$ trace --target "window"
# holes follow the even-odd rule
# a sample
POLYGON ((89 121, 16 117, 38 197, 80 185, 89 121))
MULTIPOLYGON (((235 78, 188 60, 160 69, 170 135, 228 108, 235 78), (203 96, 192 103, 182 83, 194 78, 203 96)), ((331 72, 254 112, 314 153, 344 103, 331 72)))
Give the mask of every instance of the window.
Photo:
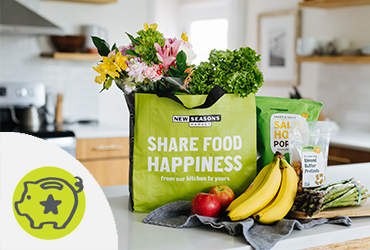
POLYGON ((189 35, 189 39, 193 45, 193 49, 197 56, 193 63, 197 65, 202 61, 207 61, 209 54, 212 49, 222 50, 226 50, 227 48, 228 19, 222 19, 198 20, 191 22, 189 35))
POLYGON ((180 28, 181 32, 185 32, 188 34, 190 43, 193 45, 193 49, 197 56, 192 63, 198 66, 201 61, 205 61, 208 59, 210 51, 213 49, 221 50, 225 50, 231 46, 229 46, 230 20, 230 0, 214 0, 210 1, 206 0, 198 0, 200 1, 182 2, 180 9, 180 28))
POLYGON ((180 34, 184 32, 188 34, 189 40, 193 47, 194 52, 197 54, 197 57, 192 63, 198 66, 200 62, 208 59, 209 53, 212 49, 223 50, 229 49, 231 50, 246 46, 245 41, 246 30, 245 32, 246 0, 155 0, 156 3, 154 11, 154 20, 160 27, 161 32, 168 37, 175 37, 179 38, 180 34))

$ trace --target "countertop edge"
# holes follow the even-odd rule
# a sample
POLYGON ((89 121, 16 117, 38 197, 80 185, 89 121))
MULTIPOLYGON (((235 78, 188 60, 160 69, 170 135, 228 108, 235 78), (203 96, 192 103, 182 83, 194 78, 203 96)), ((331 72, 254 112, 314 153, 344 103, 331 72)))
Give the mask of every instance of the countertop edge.
POLYGON ((356 144, 347 143, 339 142, 334 142, 336 141, 332 142, 331 141, 330 146, 332 146, 339 147, 347 149, 356 150, 367 152, 369 152, 370 154, 370 147, 358 145, 356 144))
POLYGON ((129 135, 129 128, 123 127, 125 126, 120 126, 102 123, 96 123, 92 124, 80 124, 66 125, 66 128, 74 132, 76 139, 81 139, 100 138, 121 137, 128 137, 129 135))
MULTIPOLYGON (((129 137, 129 128, 124 126, 120 126, 115 124, 99 123, 93 123, 91 124, 79 124, 65 125, 65 129, 66 128, 73 131, 77 139, 99 138, 120 137, 129 137)), ((361 151, 370 152, 370 133, 362 131, 355 131, 348 129, 342 129, 337 135, 333 136, 330 140, 330 146, 334 146, 361 151)))

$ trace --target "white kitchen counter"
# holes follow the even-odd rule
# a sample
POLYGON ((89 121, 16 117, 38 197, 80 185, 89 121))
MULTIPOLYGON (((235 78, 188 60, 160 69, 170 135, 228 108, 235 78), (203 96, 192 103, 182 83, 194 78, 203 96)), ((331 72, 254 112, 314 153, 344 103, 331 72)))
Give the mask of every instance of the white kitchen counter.
MULTIPOLYGON (((77 139, 95 138, 118 137, 129 137, 129 128, 126 128, 123 126, 101 123, 93 123, 91 124, 81 124, 65 125, 66 128, 72 130, 75 134, 77 139)), ((331 138, 330 145, 343 147, 345 148, 370 152, 370 132, 362 131, 358 131, 351 129, 342 129, 336 135, 331 138)))
POLYGON ((370 132, 360 131, 359 131, 352 129, 341 129, 332 139, 331 137, 330 145, 342 147, 355 150, 358 150, 370 152, 370 132))
MULTIPOLYGON (((224 230, 217 230, 210 227, 201 227, 181 229, 177 229, 145 224, 141 220, 146 217, 147 213, 132 213, 129 209, 128 185, 121 186, 103 187, 103 190, 111 207, 115 219, 119 242, 119 249, 223 249, 253 249, 241 235, 236 237, 231 236, 224 230)), ((301 231, 295 229, 289 237, 277 243, 273 249, 301 249, 367 237, 370 237, 370 217, 361 217, 359 218, 352 218, 353 224, 349 227, 341 225, 326 224, 301 231)), ((365 186, 370 187, 370 163, 330 166, 328 169, 328 182, 355 177, 359 178, 365 186)))
POLYGON ((129 128, 126 128, 122 126, 100 123, 93 123, 91 124, 81 124, 65 125, 67 129, 71 130, 74 132, 77 139, 96 138, 122 137, 128 137, 129 135, 129 128))
MULTIPOLYGON (((72 130, 75 134, 77 139, 95 138, 118 137, 129 137, 129 128, 122 126, 115 125, 102 123, 93 123, 91 124, 83 124, 63 125, 68 129, 72 130)), ((345 148, 370 152, 370 132, 362 131, 357 131, 353 129, 341 129, 336 135, 332 137, 330 141, 330 145, 343 147, 345 148)))

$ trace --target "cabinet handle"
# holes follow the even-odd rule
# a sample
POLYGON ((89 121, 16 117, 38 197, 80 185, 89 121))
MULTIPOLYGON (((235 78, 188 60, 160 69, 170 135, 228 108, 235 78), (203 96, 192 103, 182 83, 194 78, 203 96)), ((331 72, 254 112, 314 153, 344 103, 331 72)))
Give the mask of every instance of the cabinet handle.
POLYGON ((350 164, 352 162, 351 159, 342 157, 329 155, 328 159, 334 161, 342 163, 350 164))
POLYGON ((109 151, 116 150, 120 150, 124 147, 121 145, 117 145, 111 144, 113 145, 101 145, 94 147, 94 150, 97 151, 109 151))

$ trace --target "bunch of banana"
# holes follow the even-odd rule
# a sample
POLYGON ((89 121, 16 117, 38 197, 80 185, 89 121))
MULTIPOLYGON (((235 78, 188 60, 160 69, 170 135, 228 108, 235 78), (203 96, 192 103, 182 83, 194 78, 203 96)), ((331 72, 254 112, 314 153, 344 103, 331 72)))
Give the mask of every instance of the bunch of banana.
POLYGON ((279 190, 273 199, 268 205, 258 212, 253 215, 254 219, 264 224, 270 224, 279 220, 283 218, 290 210, 293 205, 295 197, 297 193, 298 176, 292 166, 291 167, 283 157, 281 160, 280 169, 282 174, 282 178, 279 190))
POLYGON ((247 218, 257 212, 263 208, 273 199, 279 188, 281 182, 280 161, 281 160, 276 153, 272 161, 272 162, 264 167, 257 176, 254 181, 247 190, 230 204, 226 211, 229 211, 228 216, 232 221, 241 220, 247 218))
POLYGON ((271 163, 265 166, 260 172, 252 183, 245 192, 232 202, 226 210, 228 212, 228 217, 233 221, 242 220, 251 216, 252 216, 258 221, 265 224, 270 224, 283 218, 289 211, 293 204, 296 195, 298 178, 294 170, 287 162, 282 154, 278 152, 276 152, 271 163))

